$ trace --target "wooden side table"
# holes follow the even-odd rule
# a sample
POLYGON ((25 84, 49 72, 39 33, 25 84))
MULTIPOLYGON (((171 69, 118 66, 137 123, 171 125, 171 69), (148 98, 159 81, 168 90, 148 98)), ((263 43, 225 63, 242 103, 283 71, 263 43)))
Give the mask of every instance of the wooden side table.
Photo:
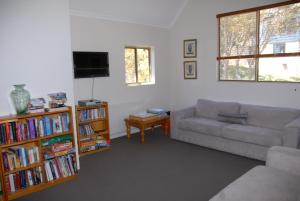
POLYGON ((130 139, 131 137, 131 127, 135 127, 140 129, 141 140, 141 144, 145 142, 145 129, 150 128, 152 128, 153 130, 154 126, 156 126, 161 125, 164 130, 166 136, 170 134, 170 118, 169 116, 165 116, 161 117, 159 116, 148 119, 150 118, 145 119, 141 118, 126 118, 124 119, 126 126, 127 134, 127 138, 130 139))

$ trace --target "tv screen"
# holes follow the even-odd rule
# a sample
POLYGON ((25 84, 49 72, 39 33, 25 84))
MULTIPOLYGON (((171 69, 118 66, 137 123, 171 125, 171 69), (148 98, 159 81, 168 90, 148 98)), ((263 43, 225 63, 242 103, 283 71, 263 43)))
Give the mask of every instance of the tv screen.
POLYGON ((100 77, 108 77, 109 75, 109 61, 108 52, 84 52, 74 51, 73 53, 74 73, 74 77, 77 78, 100 77))

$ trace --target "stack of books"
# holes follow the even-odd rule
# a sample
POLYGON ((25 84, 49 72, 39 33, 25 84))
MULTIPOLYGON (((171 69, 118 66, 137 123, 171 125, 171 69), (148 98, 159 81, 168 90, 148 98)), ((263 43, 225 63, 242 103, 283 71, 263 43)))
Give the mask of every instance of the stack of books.
POLYGON ((99 149, 110 146, 110 141, 105 139, 103 136, 96 136, 92 138, 88 138, 80 140, 80 151, 82 152, 86 152, 94 150, 99 149))
POLYGON ((65 104, 67 100, 66 93, 64 92, 60 92, 56 93, 48 94, 49 98, 50 98, 49 102, 49 106, 50 108, 54 108, 65 107, 65 104))
POLYGON ((50 139, 43 142, 42 144, 44 147, 44 156, 45 160, 51 159, 56 157, 65 155, 73 153, 75 153, 75 149, 73 147, 72 137, 68 135, 66 136, 61 136, 50 139))
POLYGON ((43 140, 42 142, 42 146, 48 146, 58 143, 68 142, 72 142, 72 136, 68 135, 64 135, 64 136, 53 137, 53 138, 47 140, 43 140))
POLYGON ((39 151, 37 146, 27 147, 17 146, 19 147, 12 147, 4 151, 3 152, 3 159, 4 167, 5 171, 12 171, 18 168, 25 167, 39 162, 39 151))
POLYGON ((5 183, 7 190, 8 188, 8 192, 15 192, 21 189, 25 189, 25 188, 43 183, 42 168, 40 167, 36 167, 38 168, 32 168, 34 169, 20 171, 13 174, 9 174, 6 178, 5 181, 7 182, 5 183))
POLYGON ((63 142, 61 143, 57 143, 50 146, 46 148, 45 147, 44 153, 44 157, 46 160, 54 158, 60 156, 66 155, 71 153, 75 153, 75 149, 73 147, 72 142, 63 142))
POLYGON ((76 174, 77 170, 76 162, 75 157, 77 157, 73 154, 69 154, 69 155, 58 157, 55 158, 50 160, 45 161, 45 167, 47 179, 48 181, 52 181, 57 179, 66 177, 71 176, 76 174))
POLYGON ((44 112, 44 108, 45 100, 44 98, 33 98, 35 99, 30 99, 29 106, 29 113, 35 113, 44 112))

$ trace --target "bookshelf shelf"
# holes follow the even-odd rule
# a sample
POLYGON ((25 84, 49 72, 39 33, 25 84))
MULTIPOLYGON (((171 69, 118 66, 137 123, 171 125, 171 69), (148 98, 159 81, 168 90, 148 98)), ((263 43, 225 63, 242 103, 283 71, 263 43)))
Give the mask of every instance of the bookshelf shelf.
POLYGON ((38 163, 37 163, 24 167, 20 168, 10 171, 4 172, 4 174, 5 176, 11 174, 21 171, 35 168, 36 167, 44 165, 40 162, 38 163))
POLYGON ((110 136, 109 121, 108 102, 102 102, 98 105, 88 106, 76 106, 76 120, 77 124, 76 124, 78 144, 79 152, 80 156, 82 156, 99 152, 109 150, 110 148, 110 136), (104 143, 108 147, 101 147, 104 143))
POLYGON ((68 177, 45 183, 43 183, 33 186, 29 187, 25 189, 19 190, 16 192, 8 194, 8 200, 13 200, 27 195, 35 192, 43 190, 68 181, 75 179, 77 176, 78 175, 73 175, 68 177))
POLYGON ((73 131, 69 131, 71 132, 66 132, 60 133, 52 134, 48 136, 45 136, 39 138, 42 140, 49 139, 60 136, 69 135, 73 133, 73 131))
MULTIPOLYGON (((34 142, 38 142, 40 140, 37 138, 35 139, 27 140, 19 142, 9 143, 11 144, 0 145, 1 148, 5 148, 17 146, 30 143, 34 142)), ((0 123, 1 125, 1 120, 0 123)))
POLYGON ((80 140, 86 139, 90 139, 89 138, 103 135, 108 135, 110 134, 106 131, 103 132, 95 133, 84 136, 79 136, 80 140))
POLYGON ((75 144, 73 128, 72 107, 65 107, 46 112, 22 115, 20 116, 15 115, 0 117, 0 148, 1 152, 0 157, 0 175, 1 185, 3 193, 0 197, 4 201, 16 199, 21 197, 50 187, 75 178, 78 174, 76 157, 75 152, 70 150, 75 150, 75 144), (55 154, 60 152, 63 147, 67 147, 63 156, 57 156, 52 159, 45 159, 44 155, 50 153, 55 154), (22 163, 22 167, 15 165, 22 163), (54 169, 58 170, 55 173, 54 169))
POLYGON ((97 153, 100 152, 106 151, 111 149, 111 147, 105 147, 103 148, 99 148, 99 149, 86 152, 81 152, 80 155, 83 156, 84 156, 97 153))
POLYGON ((83 121, 81 121, 77 124, 88 124, 93 122, 102 121, 106 121, 106 119, 104 118, 98 118, 96 119, 87 120, 83 121))

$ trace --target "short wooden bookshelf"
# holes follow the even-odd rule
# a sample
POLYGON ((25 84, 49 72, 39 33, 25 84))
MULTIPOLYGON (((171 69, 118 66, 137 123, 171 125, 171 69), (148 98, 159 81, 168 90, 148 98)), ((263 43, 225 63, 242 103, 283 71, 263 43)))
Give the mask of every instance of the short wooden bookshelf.
POLYGON ((76 106, 76 119, 77 123, 76 125, 77 131, 78 147, 80 156, 82 156, 108 150, 111 148, 110 139, 109 117, 108 106, 108 102, 101 102, 100 104, 89 106, 76 106))
POLYGON ((2 191, 0 200, 12 200, 50 187, 72 179, 78 175, 73 127, 72 107, 63 107, 65 108, 53 109, 48 112, 20 115, 13 115, 0 117, 0 165, 1 171, 0 175, 2 191))

